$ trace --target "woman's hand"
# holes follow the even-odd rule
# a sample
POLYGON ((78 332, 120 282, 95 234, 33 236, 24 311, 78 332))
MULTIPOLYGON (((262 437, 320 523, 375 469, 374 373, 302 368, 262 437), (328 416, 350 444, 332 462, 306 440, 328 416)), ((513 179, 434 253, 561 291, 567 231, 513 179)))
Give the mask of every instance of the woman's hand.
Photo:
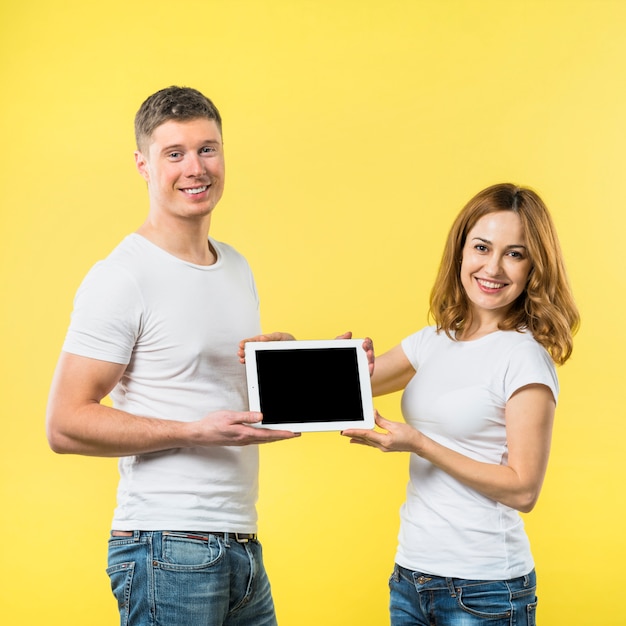
POLYGON ((393 422, 384 418, 376 411, 375 416, 376 425, 384 431, 361 429, 347 429, 341 432, 342 435, 350 438, 350 443, 365 445, 376 448, 384 452, 410 452, 417 453, 420 448, 423 435, 417 430, 411 426, 405 423, 393 422))
POLYGON ((505 412, 508 453, 507 464, 502 464, 479 461, 444 446, 409 425, 386 420, 376 413, 376 424, 385 431, 348 429, 342 432, 353 443, 370 446, 386 452, 395 451, 405 451, 415 453, 460 482, 487 497, 524 513, 530 512, 536 503, 540 493, 548 462, 555 407, 555 400, 551 390, 543 384, 530 384, 516 391, 507 403, 505 412))

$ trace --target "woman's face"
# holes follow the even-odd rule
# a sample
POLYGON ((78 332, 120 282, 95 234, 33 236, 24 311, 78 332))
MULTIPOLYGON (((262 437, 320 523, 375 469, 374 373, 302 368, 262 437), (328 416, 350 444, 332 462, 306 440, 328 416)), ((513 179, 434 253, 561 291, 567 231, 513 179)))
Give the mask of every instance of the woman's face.
POLYGON ((479 317, 487 315, 493 318, 502 319, 511 305, 525 289, 531 266, 521 221, 518 215, 512 211, 497 211, 481 217, 468 234, 462 252, 461 273, 461 282, 468 297, 473 314, 479 317))

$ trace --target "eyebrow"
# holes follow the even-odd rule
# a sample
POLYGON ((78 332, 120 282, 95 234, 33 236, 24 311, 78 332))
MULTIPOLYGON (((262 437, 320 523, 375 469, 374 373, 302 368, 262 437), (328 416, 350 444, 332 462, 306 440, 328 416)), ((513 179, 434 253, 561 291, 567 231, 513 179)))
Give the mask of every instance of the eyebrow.
MULTIPOLYGON (((506 245, 506 249, 520 248, 525 250, 527 249, 526 245, 522 244, 511 244, 507 246, 506 245)), ((492 242, 490 240, 480 237, 473 237, 472 240, 473 241, 477 240, 486 244, 488 244, 492 245, 492 242)))
MULTIPOLYGON (((186 148, 181 144, 174 144, 166 146, 161 151, 166 152, 173 150, 178 150, 186 148)), ((217 146, 221 145, 221 141, 212 139, 208 139, 200 142, 200 146, 211 145, 217 145, 217 146)))

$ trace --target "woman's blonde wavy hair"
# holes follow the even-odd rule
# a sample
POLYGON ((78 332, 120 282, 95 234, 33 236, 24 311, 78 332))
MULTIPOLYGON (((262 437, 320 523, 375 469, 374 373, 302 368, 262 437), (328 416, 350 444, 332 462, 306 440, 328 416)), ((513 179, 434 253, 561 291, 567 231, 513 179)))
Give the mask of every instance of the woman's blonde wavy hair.
POLYGON ((456 219, 449 233, 436 280, 430 298, 430 314, 436 323, 438 331, 443 330, 451 338, 469 325, 471 313, 468 299, 461 283, 460 272, 462 254, 467 235, 480 218, 490 213, 501 211, 514 211, 521 219, 531 266, 526 288, 511 306, 505 318, 499 325, 500 330, 530 331, 538 342, 545 347, 556 364, 564 364, 571 355, 573 347, 573 337, 579 326, 580 318, 569 284, 556 231, 548 210, 541 199, 534 191, 508 183, 491 186, 478 193, 468 202, 456 219))

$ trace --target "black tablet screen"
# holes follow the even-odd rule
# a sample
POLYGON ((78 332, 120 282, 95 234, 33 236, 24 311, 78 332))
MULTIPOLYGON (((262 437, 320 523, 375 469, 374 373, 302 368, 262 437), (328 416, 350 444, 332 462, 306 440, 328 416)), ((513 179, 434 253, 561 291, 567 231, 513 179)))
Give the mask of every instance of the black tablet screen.
POLYGON ((278 424, 300 422, 338 422, 352 420, 364 420, 356 352, 354 347, 342 348, 256 351, 260 404, 264 424, 278 424))

